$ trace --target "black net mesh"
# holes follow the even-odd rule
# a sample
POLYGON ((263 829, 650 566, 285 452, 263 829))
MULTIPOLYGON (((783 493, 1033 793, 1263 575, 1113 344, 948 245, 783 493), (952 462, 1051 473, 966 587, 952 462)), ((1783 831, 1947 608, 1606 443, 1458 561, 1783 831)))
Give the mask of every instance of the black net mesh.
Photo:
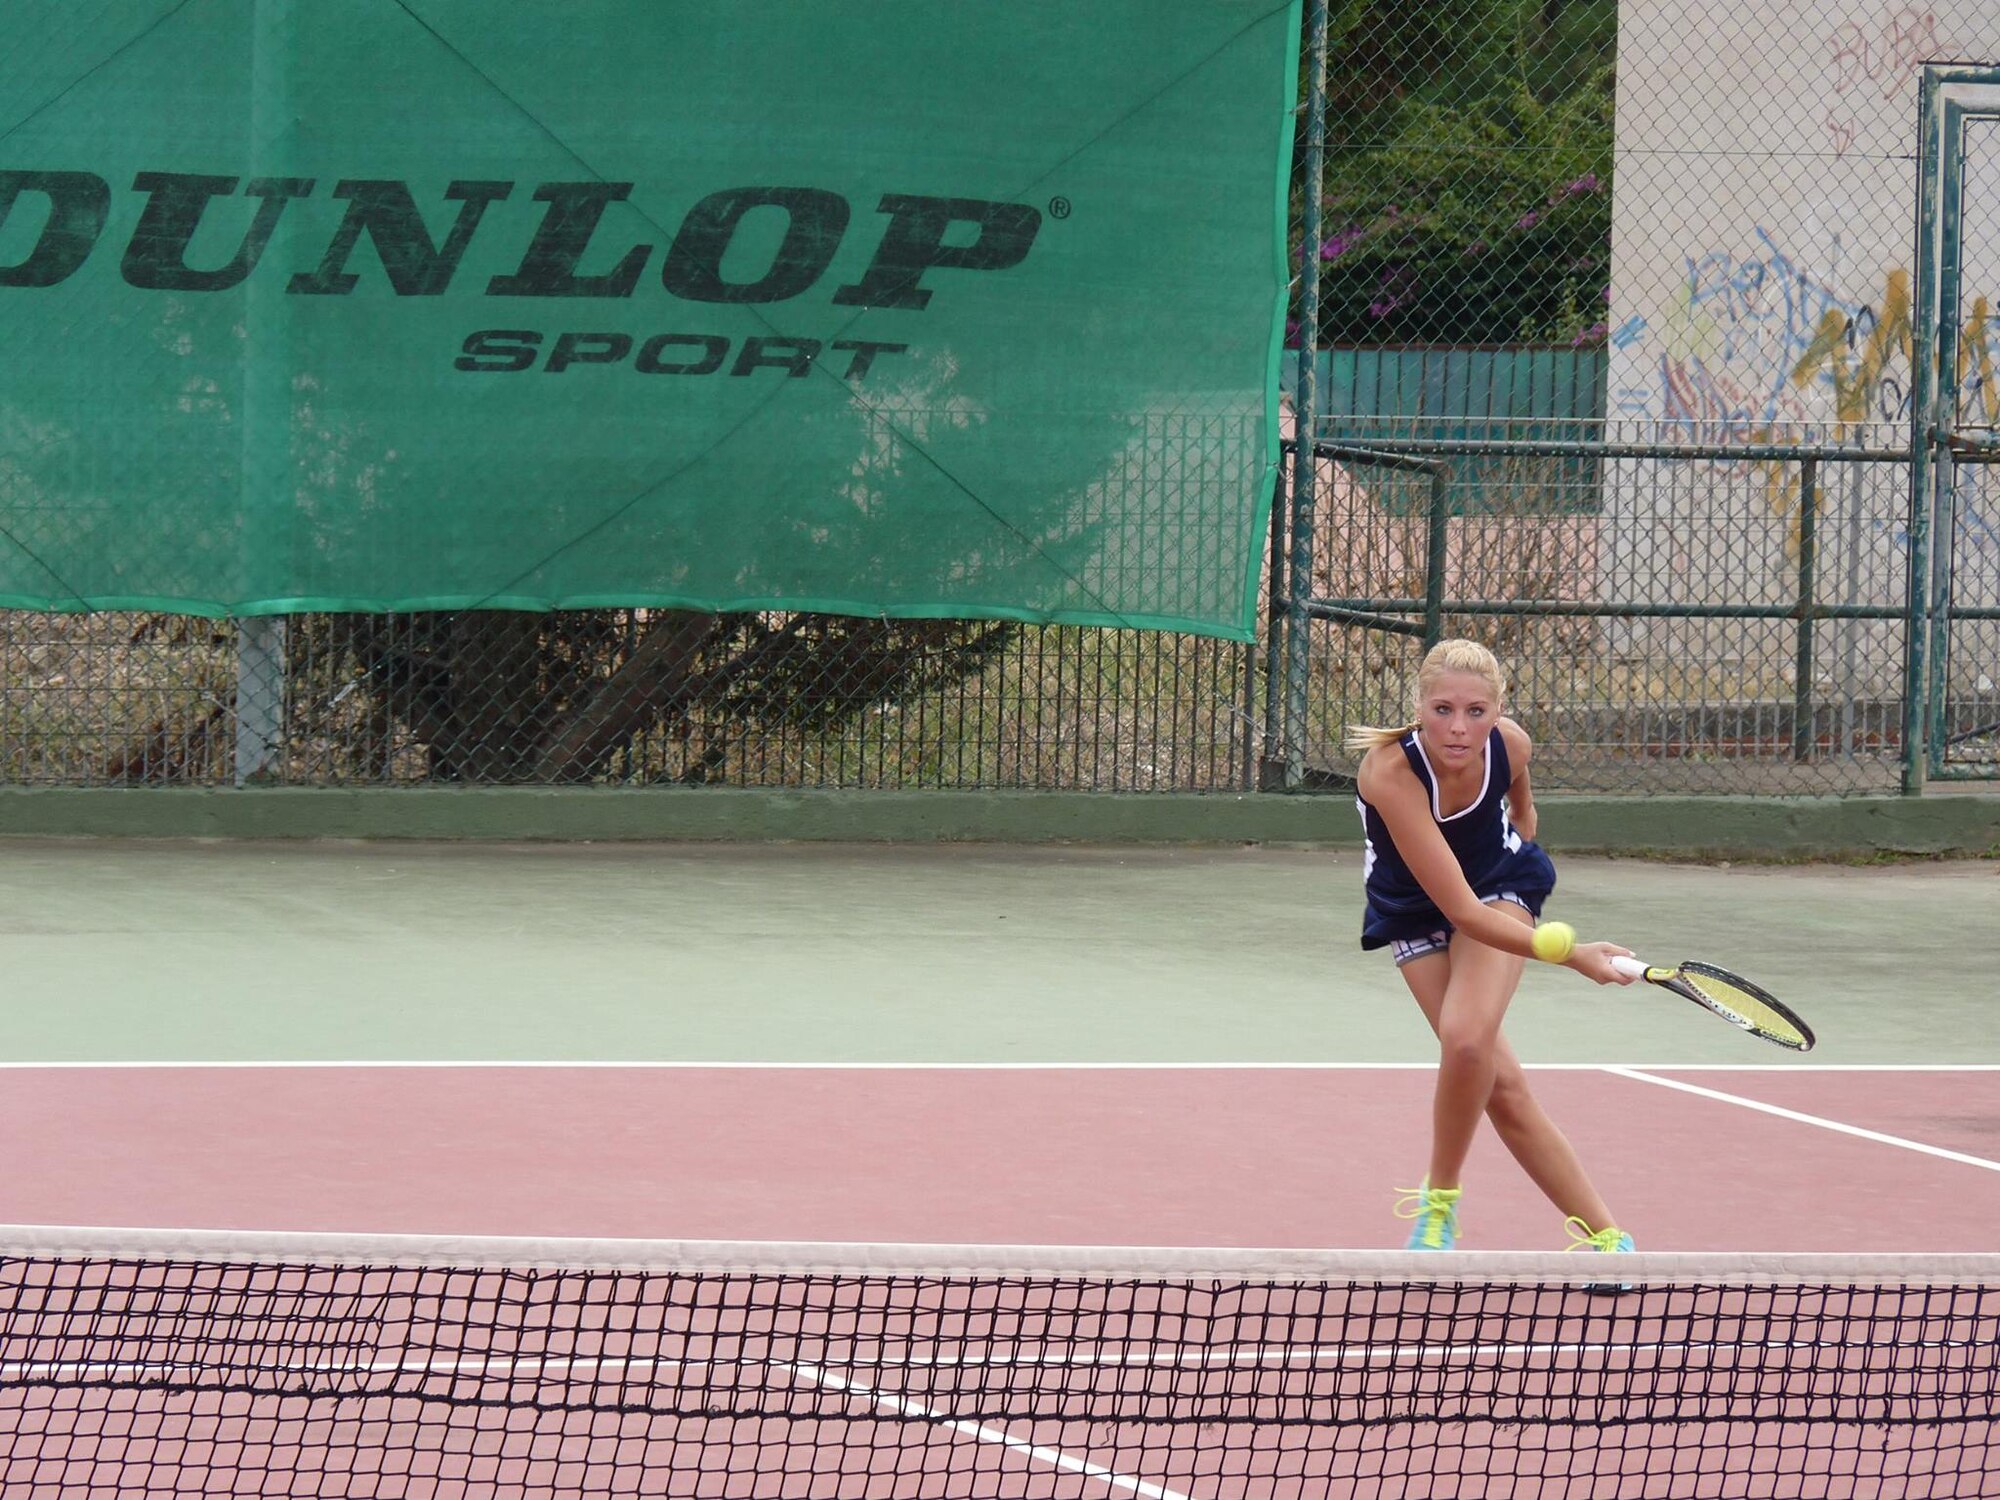
POLYGON ((1296 1271, 864 1269, 854 1264, 760 1269, 443 1264, 435 1251, 355 1265, 298 1250, 280 1259, 223 1259, 162 1248, 145 1256, 26 1253, 0 1264, 0 1476, 9 1494, 896 1496, 906 1495, 1381 1496, 1971 1496, 2000 1483, 2000 1297, 1993 1265, 1972 1259, 1866 1272, 1851 1264, 1689 1263, 1686 1257, 1619 1257, 1628 1291, 1568 1258, 1431 1275, 1406 1255, 1400 1276, 1379 1256, 1296 1271))

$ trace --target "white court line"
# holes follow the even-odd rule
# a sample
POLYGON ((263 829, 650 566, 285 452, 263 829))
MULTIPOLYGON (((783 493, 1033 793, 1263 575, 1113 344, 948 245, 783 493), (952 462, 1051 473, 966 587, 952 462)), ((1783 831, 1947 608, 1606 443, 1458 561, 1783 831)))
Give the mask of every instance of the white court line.
MULTIPOLYGON (((1221 1364, 1273 1368, 1299 1364, 1349 1364, 1357 1360, 1457 1364, 1469 1357, 1629 1356, 1635 1364, 1674 1353, 1649 1343, 1603 1342, 1268 1346, 1197 1352, 1191 1360, 1185 1350, 1108 1355, 1074 1351, 1034 1352, 941 1359, 911 1358, 889 1362, 888 1368, 919 1368, 947 1364, 1048 1367, 1083 1365, 1144 1365, 1188 1369, 1221 1364)), ((618 1378, 740 1367, 739 1362, 689 1361, 640 1357, 473 1359, 314 1362, 259 1366, 257 1374, 352 1378, 367 1375, 464 1375, 479 1379, 618 1378)), ((897 1416, 915 1416, 973 1440, 998 1445, 1038 1463, 1091 1478, 1113 1491, 1156 1500, 1192 1500, 1188 1494, 1108 1467, 1063 1449, 1029 1441, 989 1424, 951 1417, 948 1412, 805 1362, 774 1360, 769 1364, 820 1386, 857 1396, 897 1416)), ((200 1368, 165 1362, 22 1361, 0 1365, 0 1379, 16 1383, 53 1380, 159 1381, 195 1374, 200 1368)), ((1761 1340, 1733 1347, 1824 1349, 1824 1340, 1761 1340)))
POLYGON ((1634 1068, 1614 1066, 1604 1070, 1618 1076, 1684 1092, 1863 1139, 1993 1171, 2000 1172, 1999 1162, 1793 1110, 1675 1079, 1660 1077, 1634 1068))
MULTIPOLYGON (((1325 1072, 1434 1071, 1435 1061, 1383 1062, 1302 1061, 861 1061, 617 1059, 235 1059, 213 1060, 187 1059, 26 1060, 0 1058, 0 1071, 125 1070, 422 1069, 850 1071, 991 1071, 995 1072, 1132 1071, 1321 1071, 1325 1072)), ((1626 1067, 1671 1072, 1734 1073, 1977 1073, 2000 1072, 2000 1063, 1844 1064, 1802 1063, 1724 1064, 1697 1062, 1523 1062, 1524 1069, 1535 1072, 1614 1072, 1626 1067)))
POLYGON ((1149 1500, 1192 1500, 1187 1494, 1116 1471, 1060 1449, 1030 1443, 1001 1429, 966 1419, 951 1418, 947 1413, 803 1363, 786 1363, 782 1367, 818 1384, 857 1395, 897 1415, 911 1415, 941 1423, 950 1430, 980 1441, 997 1444, 1041 1463, 1096 1479, 1112 1490, 1145 1497, 1149 1500))
MULTIPOLYGON (((784 1370, 821 1386, 856 1395, 889 1412, 935 1422, 960 1435, 1007 1448, 1037 1462, 1097 1480, 1111 1490, 1155 1500, 1192 1500, 1185 1493, 1128 1475, 1057 1448, 1032 1443, 985 1423, 949 1417, 949 1413, 804 1363, 773 1361, 770 1367, 784 1370)), ((0 1379, 15 1382, 69 1378, 122 1381, 161 1381, 187 1375, 191 1368, 168 1363, 19 1362, 0 1367, 0 1379)), ((533 1361, 504 1363, 498 1373, 485 1365, 471 1373, 478 1378, 546 1378, 552 1365, 593 1367, 596 1371, 613 1364, 628 1374, 634 1365, 668 1369, 699 1368, 672 1361, 533 1361)), ((318 1379, 413 1373, 409 1363, 330 1362, 325 1364, 277 1367, 276 1373, 313 1376, 318 1379)), ((272 1367, 258 1367, 260 1376, 273 1373, 272 1367)), ((419 1373, 435 1373, 430 1368, 419 1366, 419 1373)))

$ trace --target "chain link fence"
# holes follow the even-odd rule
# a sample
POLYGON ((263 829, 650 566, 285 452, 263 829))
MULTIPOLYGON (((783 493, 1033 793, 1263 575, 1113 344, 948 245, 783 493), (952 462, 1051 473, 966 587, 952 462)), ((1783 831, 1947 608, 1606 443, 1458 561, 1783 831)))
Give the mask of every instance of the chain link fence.
POLYGON ((1441 445, 1425 454, 1323 442, 1318 453, 1305 747, 1321 779, 1351 763, 1339 746, 1347 723, 1401 723, 1410 712, 1406 692, 1427 641, 1458 634, 1487 641, 1509 666, 1511 711, 1536 738, 1538 780, 1574 790, 1800 793, 1893 791, 1902 775, 1903 604, 1884 597, 1900 586, 1868 539, 1899 522, 1907 499, 1903 461, 1798 447, 1677 453, 1595 444, 1551 454, 1441 445), (1773 534, 1765 518, 1773 489, 1786 491, 1791 526, 1773 534), (1770 549, 1753 589, 1737 582, 1755 549, 1770 549))
POLYGON ((151 615, 4 614, 5 708, 0 725, 0 780, 19 785, 288 783, 294 785, 547 784, 703 784, 786 787, 973 787, 1169 791, 1244 786, 1250 773, 1253 647, 1196 636, 975 622, 881 621, 817 615, 706 615, 636 611, 539 614, 488 611, 462 614, 316 615, 238 622, 151 615))
MULTIPOLYGON (((1913 355, 1935 312, 1916 303, 1919 82, 1929 61, 2000 56, 2000 12, 1970 2, 1887 6, 1804 0, 1729 15, 1666 0, 1331 8, 1323 100, 1309 89, 1299 286, 1293 344, 1316 351, 1297 371, 1301 459, 1285 673, 1295 731, 1275 779, 1338 782, 1353 766, 1339 746, 1346 722, 1398 722, 1423 642, 1450 633, 1487 639, 1513 669, 1513 710, 1538 737, 1537 775, 1546 785, 1611 792, 1857 793, 1910 784, 1912 679, 1927 668, 1911 637, 1913 590, 1913 355)), ((1995 720, 1993 468, 1962 462, 1930 528, 1937 560, 1932 650, 1946 653, 1930 719, 1969 765, 1995 720)), ((1968 210, 1957 255, 1957 427, 1989 424, 2000 405, 1987 269, 1993 242, 1968 210)), ((1978 202, 1977 143, 1969 134, 1966 202, 1978 202)))
MULTIPOLYGON (((645 611, 298 616, 241 622, 136 614, 0 614, 0 780, 17 785, 681 784, 1187 791, 1344 785, 1344 725, 1398 719, 1423 641, 1444 632, 1487 639, 1508 664, 1545 788, 1615 792, 1852 793, 1893 789, 1905 752, 1917 73, 1930 58, 2000 57, 2000 13, 1975 0, 1902 7, 1799 0, 1732 17, 1670 0, 1309 0, 1326 48, 1304 59, 1292 201, 1295 295, 1284 381, 1291 445, 1256 641, 999 622, 645 611)), ((2000 405, 1984 243, 1966 256, 1958 398, 1970 424, 1992 426, 2000 405)), ((1961 603, 1989 608, 2000 548, 2000 475, 1969 463, 1951 546, 1966 550, 1961 603)), ((1955 654, 1945 716, 1990 750, 2000 707, 1990 622, 1955 654)))

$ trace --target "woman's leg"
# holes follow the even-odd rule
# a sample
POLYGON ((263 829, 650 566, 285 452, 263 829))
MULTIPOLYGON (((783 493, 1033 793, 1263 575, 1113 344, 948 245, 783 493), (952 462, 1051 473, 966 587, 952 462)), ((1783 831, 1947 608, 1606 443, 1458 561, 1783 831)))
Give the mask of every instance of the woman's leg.
POLYGON ((1433 1187, 1459 1187, 1464 1162, 1493 1092, 1497 1074, 1501 1023, 1526 961, 1455 934, 1449 949, 1449 970, 1434 1025, 1439 1043, 1439 1063, 1434 1097, 1432 1145, 1428 1180, 1433 1187))
MULTIPOLYGON (((1563 1214, 1578 1216, 1593 1228, 1604 1228, 1615 1222, 1585 1173, 1572 1147, 1534 1098, 1521 1065, 1496 1021, 1488 1048, 1491 1066, 1482 1109, 1504 1144, 1530 1178, 1563 1214)), ((1450 954, 1427 955, 1402 967, 1401 973, 1441 1044, 1440 1093, 1433 1112, 1441 1117, 1445 1111, 1443 1055, 1447 1005, 1468 995, 1463 987, 1454 995, 1452 980, 1467 971, 1458 958, 1469 949, 1508 961, 1511 972, 1485 978, 1487 984, 1504 984, 1499 1010, 1504 1014, 1525 962, 1472 942, 1455 940, 1450 954)), ((1457 1150, 1451 1178, 1431 1177, 1432 1186, 1454 1187, 1479 1116, 1474 1112, 1471 1129, 1458 1128, 1464 1143, 1457 1150)), ((1501 909, 1526 921, 1533 920, 1513 903, 1498 903, 1501 909)), ((1434 1141, 1433 1172, 1441 1169, 1434 1141)), ((1451 1107, 1462 1108, 1455 1098, 1451 1107)))
POLYGON ((1607 1205, 1592 1185, 1572 1146, 1530 1092, 1521 1066, 1503 1036, 1500 1043, 1501 1058, 1487 1113, 1502 1141, 1533 1182, 1565 1216, 1579 1217, 1593 1230, 1601 1230, 1617 1224, 1607 1205))

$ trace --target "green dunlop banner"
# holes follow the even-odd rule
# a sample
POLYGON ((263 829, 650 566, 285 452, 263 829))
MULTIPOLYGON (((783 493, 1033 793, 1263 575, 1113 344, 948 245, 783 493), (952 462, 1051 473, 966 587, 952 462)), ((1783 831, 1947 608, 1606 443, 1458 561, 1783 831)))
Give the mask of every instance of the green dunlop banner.
POLYGON ((253 615, 286 611, 645 606, 1007 618, 1185 629, 1247 640, 1277 457, 1275 385, 1287 282, 1284 229, 1298 0, 1022 0, 982 6, 879 0, 14 0, 0 76, 0 606, 253 615))

